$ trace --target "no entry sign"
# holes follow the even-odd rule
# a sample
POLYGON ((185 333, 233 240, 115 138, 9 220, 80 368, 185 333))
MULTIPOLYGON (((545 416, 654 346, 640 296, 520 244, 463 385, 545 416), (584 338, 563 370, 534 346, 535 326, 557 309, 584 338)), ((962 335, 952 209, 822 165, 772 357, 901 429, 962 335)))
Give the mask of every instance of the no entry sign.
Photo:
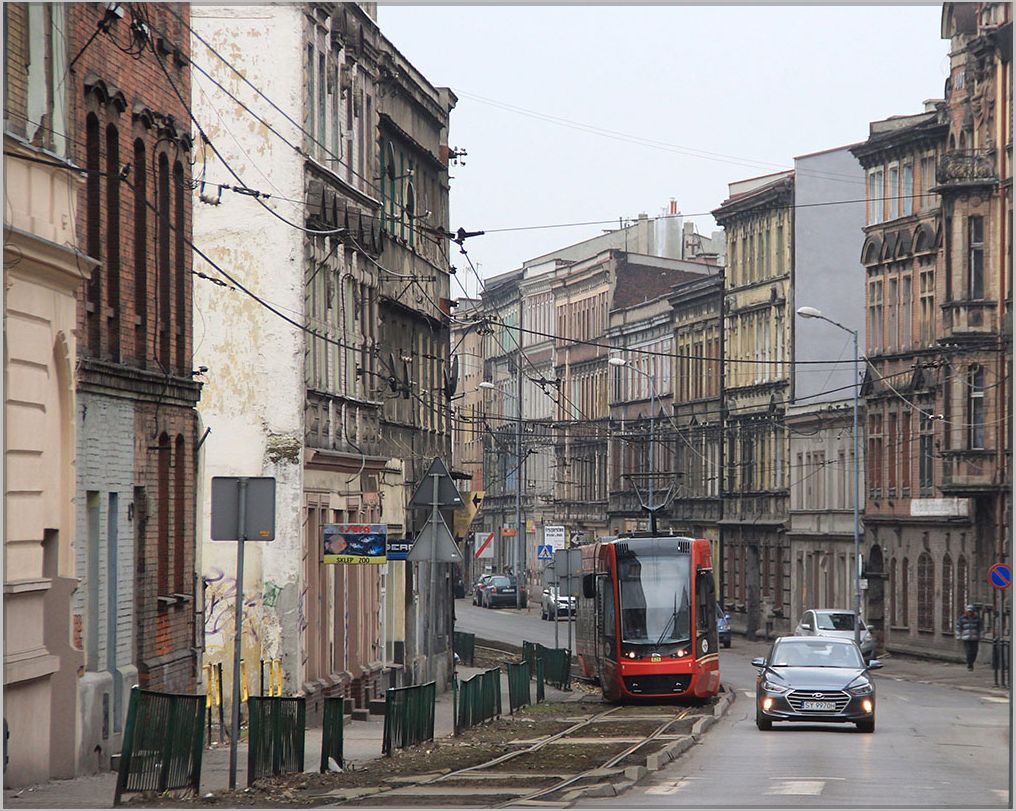
POLYGON ((988 583, 995 588, 1001 590, 1007 589, 1011 586, 1012 575, 1011 568, 1008 564, 1000 563, 996 563, 989 569, 988 578, 988 583))

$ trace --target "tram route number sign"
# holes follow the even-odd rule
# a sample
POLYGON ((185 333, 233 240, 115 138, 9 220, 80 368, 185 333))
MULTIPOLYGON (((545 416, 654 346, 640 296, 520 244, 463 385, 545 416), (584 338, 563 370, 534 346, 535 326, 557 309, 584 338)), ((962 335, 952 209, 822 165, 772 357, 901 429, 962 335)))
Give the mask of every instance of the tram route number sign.
POLYGON ((996 563, 989 569, 988 576, 988 581, 995 589, 1002 590, 1006 590, 1011 586, 1012 576, 1011 568, 1008 564, 1002 563, 996 563))

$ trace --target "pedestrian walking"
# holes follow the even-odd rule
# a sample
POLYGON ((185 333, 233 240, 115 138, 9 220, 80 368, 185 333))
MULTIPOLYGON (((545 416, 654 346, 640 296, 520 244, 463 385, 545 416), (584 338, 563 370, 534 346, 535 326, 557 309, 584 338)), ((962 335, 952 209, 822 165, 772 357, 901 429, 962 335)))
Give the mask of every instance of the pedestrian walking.
POLYGON ((974 605, 968 604, 963 612, 956 622, 955 631, 956 639, 961 640, 964 646, 968 671, 973 669, 973 664, 976 659, 981 632, 981 621, 974 605))

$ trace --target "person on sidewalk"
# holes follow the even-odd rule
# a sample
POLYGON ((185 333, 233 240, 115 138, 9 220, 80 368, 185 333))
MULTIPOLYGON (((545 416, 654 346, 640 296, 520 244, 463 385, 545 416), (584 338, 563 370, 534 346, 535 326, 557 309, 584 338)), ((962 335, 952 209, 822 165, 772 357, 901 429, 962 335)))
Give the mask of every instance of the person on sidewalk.
POLYGON ((961 640, 964 646, 966 657, 967 669, 972 671, 974 662, 976 660, 981 631, 981 622, 974 605, 968 604, 963 612, 956 622, 956 639, 961 640))

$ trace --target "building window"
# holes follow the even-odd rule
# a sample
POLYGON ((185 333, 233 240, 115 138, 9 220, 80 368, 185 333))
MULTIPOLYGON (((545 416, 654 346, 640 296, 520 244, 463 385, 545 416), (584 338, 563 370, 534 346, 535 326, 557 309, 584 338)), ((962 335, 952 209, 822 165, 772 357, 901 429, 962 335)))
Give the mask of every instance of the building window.
POLYGON ((186 500, 186 474, 185 443, 183 435, 178 435, 175 444, 175 451, 173 459, 174 474, 173 497, 174 510, 173 525, 173 548, 174 594, 187 594, 185 564, 186 536, 185 532, 186 500))
POLYGON ((186 353, 187 323, 188 308, 186 302, 186 296, 188 275, 187 271, 186 228, 186 201, 190 193, 190 188, 185 182, 184 169, 180 161, 174 164, 174 231, 175 295, 176 312, 175 325, 176 351, 176 366, 180 375, 187 376, 190 370, 190 362, 186 353))
MULTIPOLYGON (((102 255, 101 188, 101 156, 100 127, 98 119, 94 114, 88 114, 86 121, 86 167, 88 171, 86 182, 86 215, 87 219, 86 240, 86 250, 92 259, 100 260, 102 255)), ((92 269, 87 288, 86 313, 88 349, 92 355, 98 355, 101 350, 102 284, 101 262, 92 269)))
POLYGON ((875 224, 883 221, 884 201, 884 172, 880 169, 869 172, 868 180, 869 216, 869 224, 875 224))
POLYGON ((106 180, 107 184, 106 217, 106 301, 108 317, 108 351, 112 361, 119 362, 120 357, 120 195, 118 129, 110 124, 106 130, 106 180))
POLYGON ((166 154, 160 154, 158 164, 157 209, 158 213, 157 228, 158 251, 157 256, 158 294, 157 305, 158 309, 157 322, 159 333, 159 360, 165 370, 169 370, 171 363, 171 322, 170 318, 171 296, 170 243, 170 186, 169 163, 166 154))
POLYGON ((885 443, 885 454, 887 458, 887 494, 890 499, 897 495, 897 476, 899 452, 897 445, 898 427, 898 416, 895 412, 888 415, 887 432, 885 443))
POLYGON ((984 238, 983 217, 969 217, 968 224, 968 299, 984 299, 984 238))
POLYGON ((913 212, 913 163, 906 163, 903 167, 903 177, 902 198, 903 216, 910 216, 913 212))
POLYGON ((969 587, 968 578, 968 570, 966 558, 961 555, 958 559, 957 563, 956 580, 956 610, 960 610, 968 604, 968 591, 969 587))
POLYGON ((894 221, 899 215, 899 170, 898 166, 891 166, 888 172, 888 199, 889 219, 894 221))
POLYGON ((881 498, 883 462, 882 414, 871 414, 869 418, 868 457, 868 476, 870 497, 877 500, 881 498))
POLYGON ((968 434, 968 449, 985 449, 985 405, 984 382, 984 369, 979 366, 971 366, 968 373, 967 412, 968 434))
POLYGON ((900 415, 900 471, 900 497, 909 497, 911 493, 911 473, 912 469, 911 448, 911 429, 912 415, 908 409, 900 415))
POLYGON ((157 470, 158 499, 157 510, 157 559, 156 563, 157 577, 156 583, 158 596, 168 596, 170 592, 170 568, 171 564, 170 551, 169 501, 171 454, 170 439, 164 432, 159 438, 157 470))
POLYGON ((920 299, 920 347, 927 347, 933 345, 935 338, 935 331, 934 327, 935 315, 934 269, 930 265, 930 260, 920 259, 919 291, 920 299))
POLYGON ((898 347, 897 341, 899 336, 898 323, 898 314, 900 307, 900 302, 898 294, 899 283, 897 278, 890 278, 887 283, 886 310, 887 321, 886 338, 886 348, 890 351, 895 351, 898 347))
POLYGON ((910 348, 912 344, 912 279, 910 275, 900 277, 899 324, 899 337, 898 346, 901 350, 910 348))
POLYGON ((936 169, 934 156, 922 157, 920 165, 921 169, 921 195, 919 208, 923 210, 927 210, 934 207, 936 194, 935 196, 930 190, 935 187, 935 179, 936 169))
POLYGON ((953 605, 953 567, 950 555, 946 553, 943 558, 940 626, 942 634, 952 635, 954 618, 953 605))
POLYGON ((910 623, 909 604, 909 560, 905 556, 902 560, 900 568, 900 598, 899 602, 901 612, 898 624, 905 627, 909 627, 910 623))
POLYGON ((918 560, 917 581, 917 617, 918 631, 934 631, 933 613, 934 609, 934 565, 931 555, 926 551, 921 553, 918 560))
POLYGON ((883 347, 883 283, 880 279, 869 283, 869 304, 868 311, 869 321, 868 330, 870 337, 870 346, 876 353, 883 347))
POLYGON ((138 138, 134 144, 134 167, 132 175, 134 187, 134 203, 133 207, 134 227, 134 308, 136 320, 134 328, 134 354, 137 364, 144 366, 147 353, 147 299, 148 295, 147 282, 147 187, 146 150, 144 142, 138 138))
POLYGON ((897 571, 898 567, 896 558, 895 557, 890 560, 889 575, 889 596, 890 602, 889 611, 890 623, 895 626, 899 625, 898 607, 900 602, 898 598, 898 580, 897 571))
POLYGON ((932 492, 934 477, 933 473, 934 457, 934 446, 933 423, 929 416, 922 415, 920 422, 919 454, 920 458, 919 473, 919 485, 921 495, 928 495, 932 492))

